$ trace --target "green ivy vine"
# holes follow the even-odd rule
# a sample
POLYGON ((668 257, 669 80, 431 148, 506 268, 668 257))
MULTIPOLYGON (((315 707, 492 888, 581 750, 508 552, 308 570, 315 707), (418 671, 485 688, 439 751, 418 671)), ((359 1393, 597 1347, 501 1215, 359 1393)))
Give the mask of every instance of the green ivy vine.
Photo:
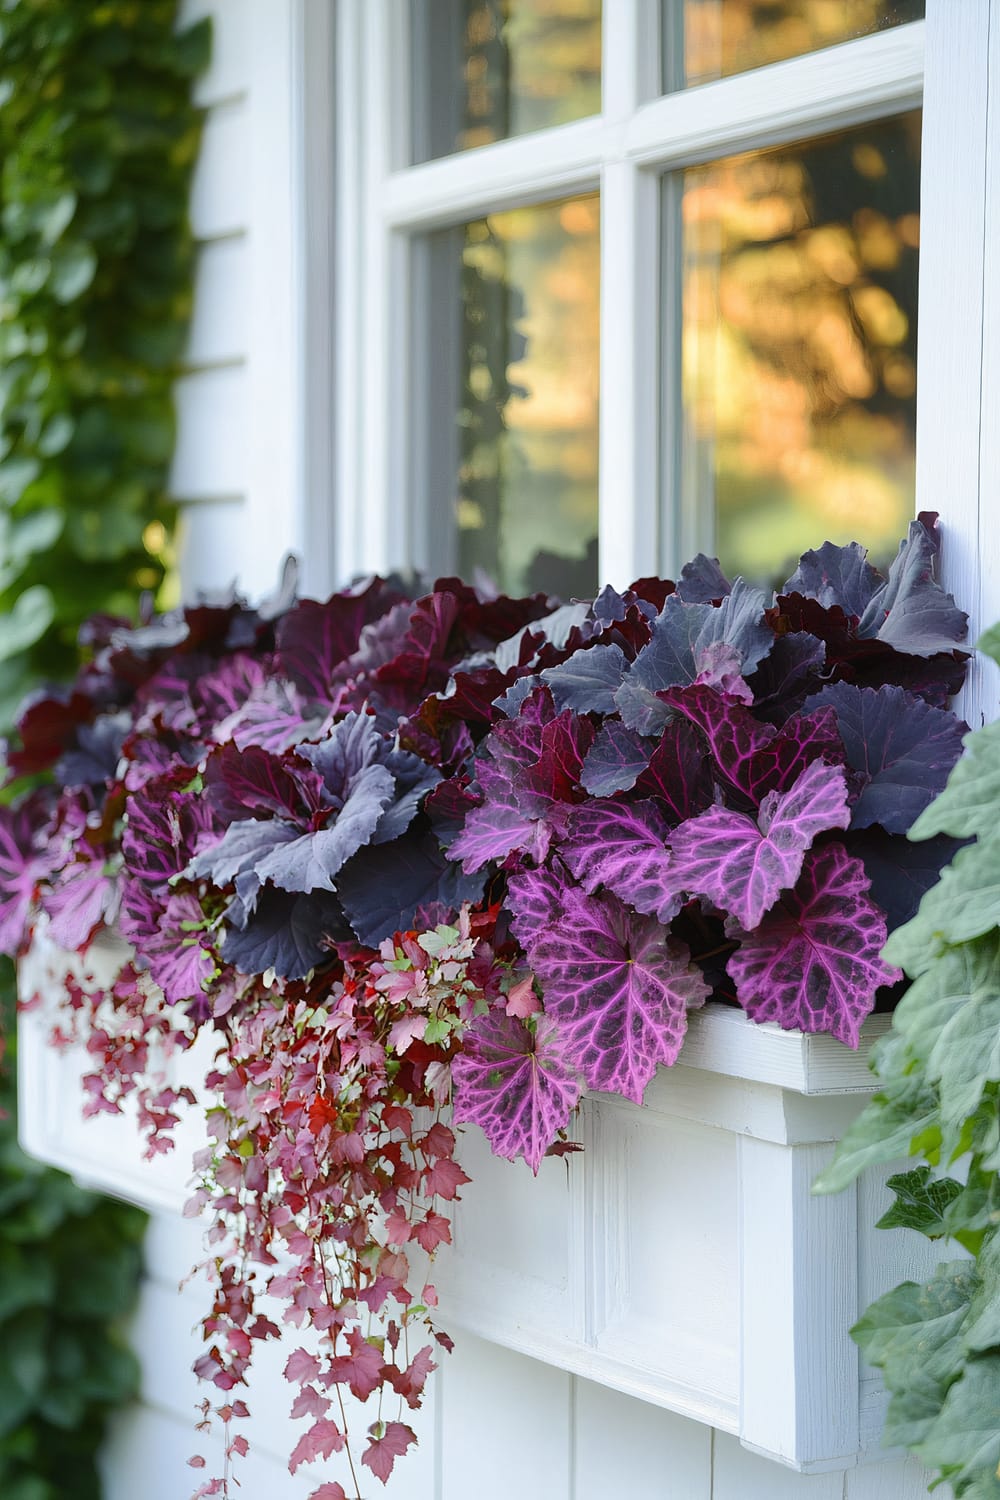
MULTIPOLYGON (((884 1442, 908 1448, 963 1500, 1000 1500, 1000 721, 972 733, 943 793, 922 814, 907 836, 916 841, 944 835, 968 841, 923 900, 915 918, 890 936, 884 956, 904 968, 913 982, 894 1013, 892 1028, 872 1055, 880 1089, 845 1136, 833 1164, 816 1185, 820 1191, 839 1191, 870 1165, 913 1155, 921 1164, 888 1180, 896 1198, 879 1227, 908 1227, 935 1241, 954 1241, 967 1255, 942 1262, 924 1285, 906 1282, 874 1302, 851 1332, 870 1363, 881 1369, 890 1395, 884 1442)), ((1000 665, 999 625, 981 639, 978 647, 1000 665)))
MULTIPOLYGON (((177 375, 192 304, 194 249, 188 216, 191 176, 200 141, 201 114, 192 101, 192 81, 209 62, 210 22, 178 30, 178 0, 0 0, 0 726, 9 725, 20 697, 40 681, 70 677, 77 664, 77 630, 95 611, 134 617, 139 594, 160 588, 167 564, 173 516, 165 488, 174 441, 173 381, 177 375)), ((13 968, 0 960, 0 1040, 9 1039, 0 1070, 0 1492, 6 1500, 100 1500, 96 1457, 109 1412, 135 1393, 139 1372, 118 1328, 138 1285, 144 1215, 125 1205, 104 1201, 23 1155, 17 1144, 13 1066, 13 968)))

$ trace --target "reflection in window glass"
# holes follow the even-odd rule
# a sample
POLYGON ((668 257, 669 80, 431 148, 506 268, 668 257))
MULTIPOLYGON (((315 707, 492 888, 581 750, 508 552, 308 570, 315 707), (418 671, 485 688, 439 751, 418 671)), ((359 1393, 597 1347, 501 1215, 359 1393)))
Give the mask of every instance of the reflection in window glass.
POLYGON ((710 545, 714 512, 714 544, 725 569, 768 581, 777 559, 791 560, 826 539, 866 541, 875 559, 888 559, 913 512, 920 114, 914 113, 789 147, 731 158, 685 173, 682 200, 684 429, 681 486, 700 513, 702 540, 710 545))
POLYGON ((599 204, 596 195, 502 212, 432 237, 431 252, 440 265, 447 256, 451 269, 444 283, 462 313, 455 325, 457 374, 448 403, 457 436, 450 476, 454 521, 454 565, 466 580, 489 579, 511 594, 544 589, 567 596, 593 593, 596 589, 599 333, 599 204))
POLYGON ((663 54, 664 84, 667 91, 746 71, 763 65, 798 56, 924 17, 926 0, 663 0, 663 54))
POLYGON ((411 26, 414 79, 413 160, 418 162, 596 114, 601 110, 601 0, 411 0, 411 26))

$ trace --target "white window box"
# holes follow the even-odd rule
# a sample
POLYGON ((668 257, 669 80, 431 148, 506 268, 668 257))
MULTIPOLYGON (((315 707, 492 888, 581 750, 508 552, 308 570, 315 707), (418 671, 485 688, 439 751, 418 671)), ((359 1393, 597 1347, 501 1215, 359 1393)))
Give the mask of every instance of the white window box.
MULTIPOLYGON (((872 1298, 908 1275, 919 1275, 935 1254, 914 1236, 874 1230, 881 1179, 834 1197, 813 1197, 810 1186, 873 1087, 865 1056, 890 1019, 870 1019, 857 1054, 832 1039, 753 1024, 741 1012, 714 1004, 694 1015, 679 1065, 656 1076, 642 1108, 610 1096, 591 1095, 584 1102, 577 1128, 583 1152, 545 1161, 536 1181, 524 1166, 495 1160, 479 1131, 468 1128, 460 1157, 473 1179, 456 1210, 453 1250, 441 1252, 436 1268, 443 1322, 739 1436, 745 1446, 803 1472, 837 1471, 877 1457, 883 1404, 877 1378, 863 1369, 847 1330, 872 1298)), ((195 1110, 177 1131, 178 1150, 146 1163, 131 1120, 107 1115, 81 1122, 81 1050, 55 1051, 46 1039, 67 957, 39 943, 22 966, 22 993, 44 998, 20 1023, 21 1138, 26 1150, 90 1184, 154 1210, 179 1212, 188 1192, 191 1153, 205 1138, 195 1110)), ((211 1046, 194 1061, 180 1060, 193 1081, 202 1076, 211 1046)), ((115 962, 110 945, 95 961, 115 962)))

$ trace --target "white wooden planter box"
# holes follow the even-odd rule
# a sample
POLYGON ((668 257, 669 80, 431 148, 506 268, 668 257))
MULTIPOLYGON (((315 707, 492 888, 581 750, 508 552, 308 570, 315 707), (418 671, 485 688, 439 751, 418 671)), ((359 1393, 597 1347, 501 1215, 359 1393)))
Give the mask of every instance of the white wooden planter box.
MULTIPOLYGON (((863 1368, 847 1330, 870 1300, 903 1278, 924 1275, 936 1256, 917 1236, 873 1229, 881 1210, 882 1177, 834 1197, 814 1197, 809 1188, 874 1085, 865 1056, 889 1018, 868 1021, 858 1054, 832 1040, 753 1024, 739 1011, 712 1004, 693 1016, 679 1065, 656 1076, 642 1108, 608 1095, 586 1098, 577 1123, 581 1153, 543 1162, 537 1181, 525 1167, 496 1160, 478 1131, 467 1129, 460 1157, 473 1179, 454 1215, 454 1249, 442 1251, 435 1266, 444 1326, 454 1326, 738 1436, 746 1447, 803 1472, 838 1470, 887 1455, 878 1448, 883 1406, 878 1378, 863 1368)), ((25 1149, 90 1184, 155 1210, 179 1211, 188 1193, 191 1152, 204 1142, 203 1122, 193 1110, 177 1132, 178 1150, 146 1163, 130 1119, 108 1116, 81 1122, 80 1051, 56 1052, 46 1041, 53 1011, 45 1006, 20 1018, 20 1132, 25 1149)), ((67 966, 67 958, 39 944, 22 966, 22 994, 52 994, 67 966)))

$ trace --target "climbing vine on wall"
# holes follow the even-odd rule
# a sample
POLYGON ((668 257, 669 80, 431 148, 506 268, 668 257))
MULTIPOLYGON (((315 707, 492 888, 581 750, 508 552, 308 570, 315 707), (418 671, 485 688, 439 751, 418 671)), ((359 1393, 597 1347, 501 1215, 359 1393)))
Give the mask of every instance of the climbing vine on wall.
MULTIPOLYGON (((206 20, 179 32, 177 0, 0 0, 0 728, 10 723, 18 699, 40 681, 69 677, 76 664, 78 627, 94 613, 133 615, 140 592, 160 587, 172 516, 164 491, 175 434, 171 387, 178 370, 191 304, 194 255, 187 205, 200 134, 200 113, 191 100, 192 81, 208 60, 211 28, 206 20)), ((6 1500, 96 1500, 101 1490, 95 1460, 107 1414, 136 1389, 137 1364, 114 1329, 137 1284, 143 1216, 136 1210, 101 1200, 24 1156, 17 1147, 12 1047, 0 1063, 0 1491, 6 1500)), ((0 1046, 13 1006, 13 966, 0 960, 0 1046)))

